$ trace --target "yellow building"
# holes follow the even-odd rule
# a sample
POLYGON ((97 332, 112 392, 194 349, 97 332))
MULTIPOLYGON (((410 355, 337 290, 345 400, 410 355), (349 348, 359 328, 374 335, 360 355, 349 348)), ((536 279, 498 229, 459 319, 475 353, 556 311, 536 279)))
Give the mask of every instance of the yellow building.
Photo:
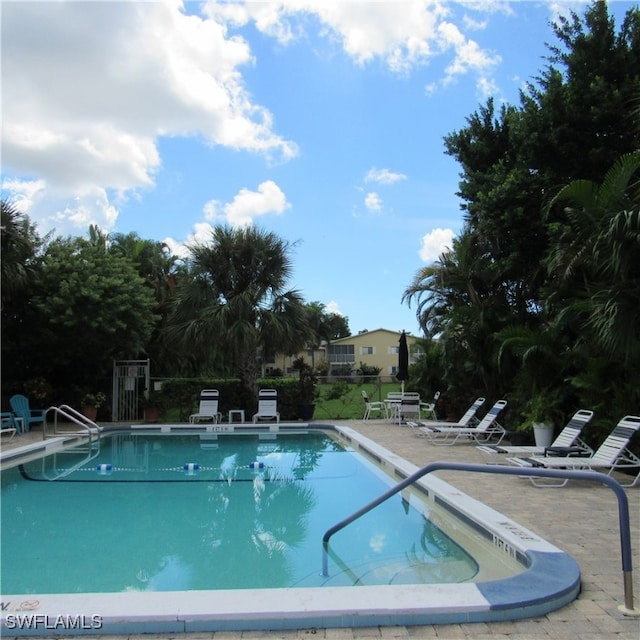
MULTIPOLYGON (((379 367, 381 376, 392 376, 396 374, 398 365, 398 355, 400 332, 380 328, 372 331, 366 331, 347 337, 334 340, 326 348, 326 358, 330 365, 330 371, 349 365, 353 370, 357 370, 361 364, 379 367)), ((407 333, 407 343, 409 351, 409 364, 413 363, 418 356, 422 353, 416 344, 416 337, 407 333)))
MULTIPOLYGON (((361 363, 368 366, 380 368, 380 376, 394 376, 397 371, 400 332, 380 328, 375 330, 363 332, 343 338, 336 339, 315 350, 308 350, 293 356, 278 355, 270 362, 263 364, 263 375, 268 376, 274 371, 279 369, 285 376, 293 374, 292 364, 295 359, 302 356, 306 362, 316 368, 321 367, 324 362, 328 362, 330 375, 335 374, 345 375, 345 370, 355 371, 360 368, 361 363)), ((410 355, 409 359, 410 365, 422 352, 416 343, 417 338, 411 334, 407 334, 407 343, 410 355)))

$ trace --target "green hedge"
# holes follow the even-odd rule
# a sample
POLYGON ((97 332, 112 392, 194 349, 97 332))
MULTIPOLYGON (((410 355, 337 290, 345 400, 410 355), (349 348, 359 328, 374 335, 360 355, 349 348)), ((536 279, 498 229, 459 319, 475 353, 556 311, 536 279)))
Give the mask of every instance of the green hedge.
MULTIPOLYGON (((170 379, 163 381, 161 394, 163 407, 177 411, 177 421, 187 421, 190 414, 196 413, 199 405, 199 394, 202 389, 217 389, 220 395, 219 410, 225 418, 230 409, 244 409, 246 418, 250 420, 257 410, 257 399, 248 395, 237 379, 170 379)), ((272 388, 278 391, 278 408, 282 420, 294 420, 298 418, 298 407, 300 403, 300 387, 298 379, 286 378, 282 379, 259 379, 259 388, 272 388)))

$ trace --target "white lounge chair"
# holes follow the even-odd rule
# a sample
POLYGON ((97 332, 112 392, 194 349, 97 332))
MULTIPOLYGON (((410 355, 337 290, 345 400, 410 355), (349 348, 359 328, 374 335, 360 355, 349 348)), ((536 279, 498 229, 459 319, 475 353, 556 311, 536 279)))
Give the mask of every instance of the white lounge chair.
MULTIPOLYGON (((625 470, 638 469, 638 473, 630 483, 621 484, 626 487, 631 487, 636 485, 640 479, 640 459, 627 448, 632 437, 640 427, 640 416, 628 415, 621 419, 613 431, 591 457, 557 457, 533 456, 525 458, 513 457, 506 458, 509 463, 524 468, 536 468, 607 471, 607 476, 617 470, 625 470)), ((567 484, 568 478, 560 480, 539 478, 527 476, 535 487, 561 487, 567 484)))
POLYGON ((218 409, 219 399, 219 392, 215 389, 205 389, 200 392, 200 400, 198 412, 189 416, 189 423, 195 423, 205 421, 210 421, 215 424, 221 420, 222 416, 218 409))
POLYGON ((476 448, 492 462, 496 462, 496 454, 521 455, 544 455, 548 452, 554 455, 591 455, 594 451, 579 438, 580 434, 585 425, 591 420, 594 412, 587 410, 578 410, 549 447, 525 446, 480 445, 476 448))
POLYGON ((479 423, 476 414, 485 401, 485 397, 478 397, 457 422, 452 422, 433 420, 415 422, 413 421, 406 423, 416 431, 417 435, 421 435, 419 427, 440 428, 470 428, 479 423))
POLYGON ((253 417, 253 423, 257 423, 258 420, 271 420, 275 419, 278 424, 280 420, 280 415, 277 409, 277 391, 274 389, 262 389, 259 391, 258 406, 258 411, 253 417))
POLYGON ((507 431, 497 422, 497 417, 507 404, 506 400, 498 400, 491 408, 476 427, 467 427, 459 428, 446 426, 442 427, 438 425, 434 426, 421 426, 417 428, 420 435, 427 438, 431 444, 443 446, 450 446, 456 443, 461 438, 467 441, 471 440, 480 443, 488 442, 491 438, 497 437, 498 444, 503 438, 507 431))
POLYGON ((368 420, 372 414, 378 414, 385 419, 387 416, 387 408, 384 402, 380 401, 371 401, 368 396, 365 390, 362 390, 361 392, 363 399, 365 403, 365 410, 363 420, 368 420))

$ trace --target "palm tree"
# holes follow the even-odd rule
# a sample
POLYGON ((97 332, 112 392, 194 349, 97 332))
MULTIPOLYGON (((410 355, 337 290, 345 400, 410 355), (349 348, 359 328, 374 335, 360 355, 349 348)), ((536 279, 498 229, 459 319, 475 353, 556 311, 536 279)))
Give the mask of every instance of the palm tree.
POLYGON ((436 262, 421 269, 402 296, 403 302, 417 301, 417 316, 427 338, 437 339, 442 348, 443 380, 450 392, 461 395, 456 401, 467 403, 470 389, 490 395, 498 393, 496 377, 494 335, 505 323, 511 314, 507 304, 503 283, 492 260, 483 249, 483 243, 477 234, 467 231, 454 240, 452 249, 442 254, 436 262))
POLYGON ((605 354, 627 363, 637 361, 640 351, 640 151, 622 156, 606 174, 601 184, 588 180, 577 180, 564 187, 550 203, 550 210, 556 203, 567 203, 565 210, 566 224, 555 226, 556 233, 547 262, 549 271, 556 281, 550 303, 559 304, 562 313, 580 313, 583 318, 583 325, 605 354))
POLYGON ((1 283, 2 307, 10 299, 15 296, 23 296, 27 287, 33 282, 35 275, 36 257, 44 241, 38 237, 28 218, 9 201, 0 200, 1 226, 1 283))
POLYGON ((311 367, 315 370, 315 352, 323 342, 329 344, 332 340, 349 335, 348 320, 336 313, 328 313, 324 304, 318 301, 313 301, 305 305, 307 315, 306 322, 307 328, 309 333, 307 343, 311 351, 311 367))
POLYGON ((210 244, 196 243, 190 247, 191 256, 187 263, 190 276, 178 284, 175 307, 170 322, 170 335, 198 358, 201 365, 225 366, 237 374, 247 395, 247 402, 254 402, 258 394, 258 364, 261 354, 277 352, 293 353, 303 347, 307 336, 305 307, 299 292, 284 288, 293 268, 288 255, 291 245, 274 234, 251 227, 236 229, 221 225, 213 230, 210 244))

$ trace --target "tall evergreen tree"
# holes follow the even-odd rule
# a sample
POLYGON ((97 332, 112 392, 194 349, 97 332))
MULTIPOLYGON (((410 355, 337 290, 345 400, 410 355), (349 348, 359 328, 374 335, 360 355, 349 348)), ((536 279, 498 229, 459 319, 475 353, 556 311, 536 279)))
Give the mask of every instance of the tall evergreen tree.
MULTIPOLYGON (((637 103, 640 80, 640 9, 629 9, 618 32, 604 1, 591 3, 582 17, 575 13, 551 25, 557 43, 549 46, 547 65, 521 94, 520 107, 504 106, 497 112, 491 99, 468 118, 466 127, 445 137, 445 150, 460 163, 462 170, 459 193, 466 226, 453 249, 452 254, 419 273, 405 293, 407 301, 418 301, 418 315, 428 333, 443 327, 439 337, 444 350, 450 349, 449 339, 455 342, 451 328, 459 324, 460 313, 470 309, 464 295, 445 304, 438 290, 448 282, 448 264, 466 264, 469 244, 474 245, 475 261, 467 270, 474 279, 474 291, 485 286, 491 288, 493 310, 491 328, 496 337, 506 328, 519 327, 531 335, 552 325, 560 345, 570 345, 576 325, 567 318, 555 318, 550 291, 556 283, 547 275, 545 257, 556 241, 556 229, 574 225, 576 217, 553 197, 570 181, 585 180, 599 184, 617 159, 640 148, 637 103)), ((488 363, 486 351, 469 352, 467 367, 483 370, 490 366, 497 371, 500 348, 497 343, 488 363)), ((479 313, 462 330, 472 337, 487 319, 479 313)), ((508 376, 502 376, 503 393, 507 393, 517 382, 511 367, 508 376)), ((594 319, 593 329, 612 327, 602 304, 600 310, 601 325, 594 319)), ((620 236, 608 232, 609 249, 618 255, 620 236)), ((603 248, 604 231, 596 243, 603 248)), ((444 382, 454 384, 451 374, 444 382)), ((624 349, 630 349, 628 338, 624 349)))

